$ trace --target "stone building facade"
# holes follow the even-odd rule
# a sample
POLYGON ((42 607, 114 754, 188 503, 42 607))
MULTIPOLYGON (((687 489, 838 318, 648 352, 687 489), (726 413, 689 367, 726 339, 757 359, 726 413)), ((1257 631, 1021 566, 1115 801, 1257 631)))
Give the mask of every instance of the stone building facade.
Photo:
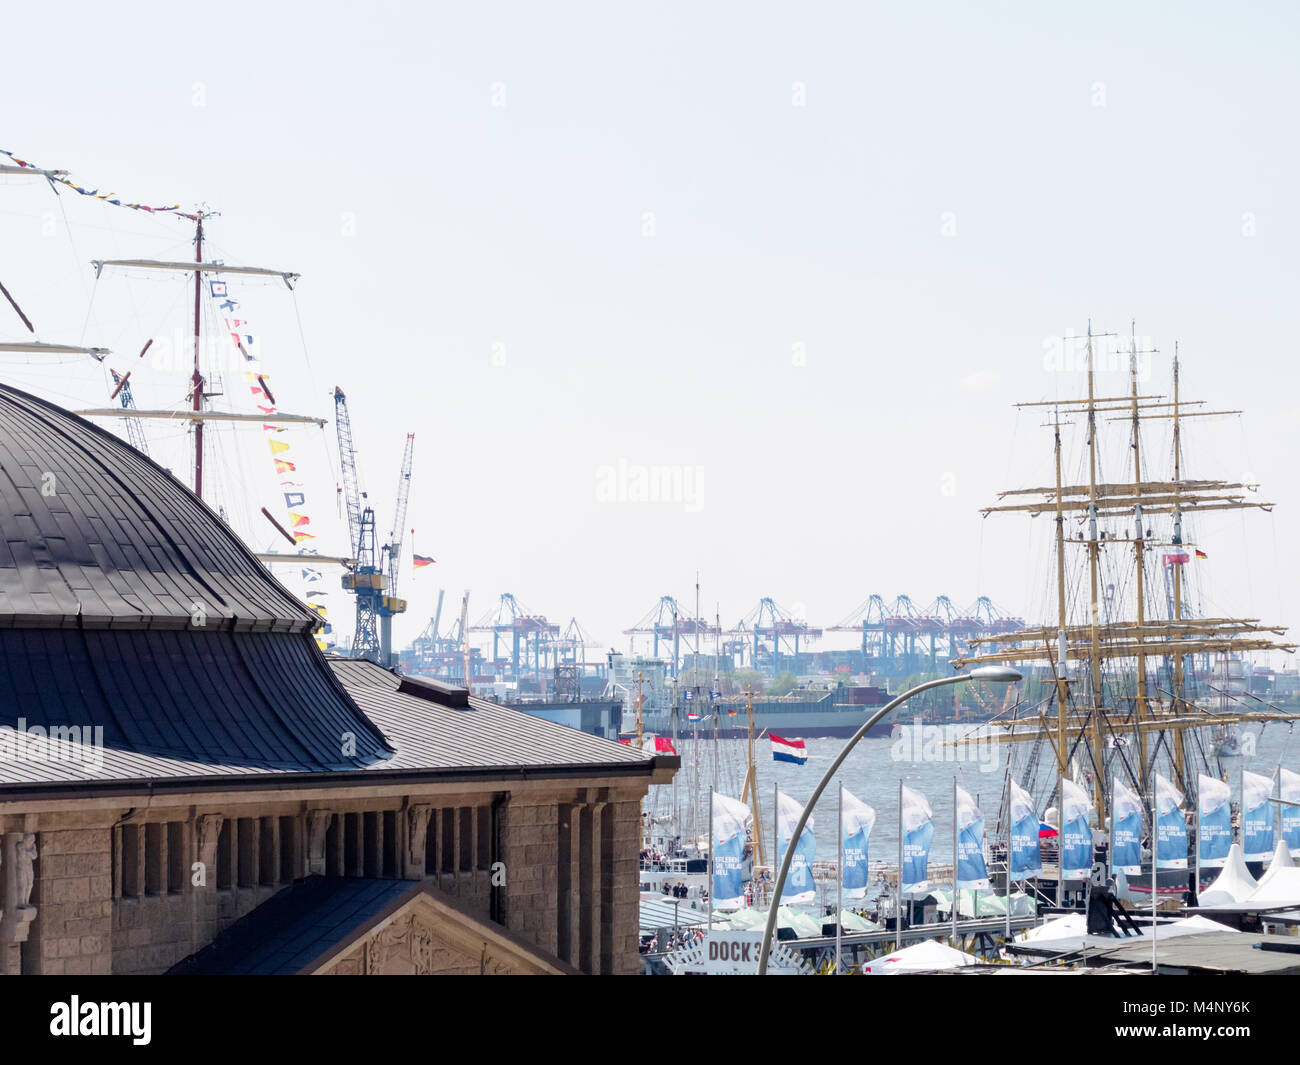
POLYGON ((46 402, 0 385, 0 696, 0 974, 81 974, 191 972, 632 972, 637 970, 640 803, 651 784, 669 782, 679 763, 471 697, 465 689, 398 675, 372 663, 324 656, 312 638, 320 618, 279 584, 213 512, 165 471, 115 437, 46 402))
POLYGON ((464 939, 467 913, 488 930, 497 926, 546 955, 585 973, 635 973, 641 968, 637 951, 639 812, 643 788, 616 778, 592 778, 578 786, 543 781, 511 782, 508 788, 469 789, 459 785, 431 785, 417 789, 309 789, 295 796, 278 789, 235 793, 120 794, 110 802, 75 799, 17 805, 0 799, 0 827, 5 845, 0 871, 6 905, 0 921, 0 974, 160 973, 195 953, 292 883, 306 876, 401 879, 426 885, 437 897, 459 902, 458 941, 464 939), (26 902, 17 899, 28 877, 33 884, 26 902))

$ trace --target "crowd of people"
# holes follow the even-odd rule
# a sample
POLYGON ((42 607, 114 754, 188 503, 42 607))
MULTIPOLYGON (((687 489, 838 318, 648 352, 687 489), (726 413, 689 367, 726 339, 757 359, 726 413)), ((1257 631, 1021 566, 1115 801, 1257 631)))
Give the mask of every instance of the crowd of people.
POLYGON ((669 884, 666 880, 661 886, 661 891, 664 895, 680 899, 696 897, 703 901, 707 901, 709 897, 708 889, 702 885, 693 895, 691 888, 685 883, 680 883, 669 884))
POLYGON ((670 953, 691 947, 704 941, 705 935, 703 929, 694 928, 690 929, 665 930, 662 936, 657 934, 641 941, 639 949, 642 954, 670 953))

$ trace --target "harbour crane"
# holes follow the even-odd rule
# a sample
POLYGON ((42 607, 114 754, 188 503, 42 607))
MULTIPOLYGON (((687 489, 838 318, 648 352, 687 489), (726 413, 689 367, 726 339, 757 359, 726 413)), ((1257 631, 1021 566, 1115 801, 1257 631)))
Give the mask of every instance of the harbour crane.
MULTIPOLYGON (((110 399, 120 397, 121 407, 125 410, 134 411, 136 407, 129 382, 130 372, 123 376, 110 368, 115 388, 110 399)), ((125 426, 129 443, 138 451, 147 456, 149 452, 141 421, 137 416, 125 416, 125 426)))
POLYGON ((623 631, 625 635, 633 636, 648 635, 652 640, 652 657, 660 658, 660 643, 671 641, 672 653, 669 671, 669 676, 676 676, 682 661, 681 640, 683 636, 692 637, 696 656, 701 653, 701 642, 704 637, 716 638, 720 635, 718 627, 686 614, 672 595, 664 595, 633 627, 623 631))
POLYGON ((394 521, 388 542, 385 546, 389 594, 381 596, 377 609, 380 626, 380 644, 381 662, 386 665, 392 664, 391 618, 396 614, 406 612, 406 601, 396 596, 400 571, 413 461, 414 434, 407 433, 406 441, 398 483, 394 521))
POLYGON ((508 665, 510 679, 518 681, 525 672, 531 672, 535 679, 540 679, 545 660, 553 648, 553 643, 560 634, 559 626, 550 622, 543 616, 529 613, 512 594, 507 592, 500 596, 497 607, 484 615, 477 624, 469 627, 468 632, 492 632, 492 660, 494 664, 503 662, 500 656, 502 638, 509 638, 511 651, 508 665))
POLYGON ((413 452, 413 435, 408 434, 398 490, 397 522, 387 544, 381 550, 376 540, 376 520, 373 508, 363 504, 367 497, 360 489, 353 436, 345 393, 337 386, 334 393, 342 484, 340 489, 347 512, 351 550, 356 562, 355 570, 343 576, 342 587, 356 596, 356 624, 351 653, 353 657, 369 658, 386 666, 391 664, 391 616, 406 609, 405 601, 391 594, 400 568, 401 530, 404 526, 413 452))
POLYGON ((783 663, 791 669, 799 669, 800 639, 807 643, 822 637, 823 629, 809 626, 807 622, 796 618, 769 598, 765 597, 728 635, 734 638, 742 631, 747 632, 752 640, 752 666, 772 677, 780 672, 783 663), (760 642, 764 636, 772 640, 770 653, 760 642), (782 641, 786 641, 787 653, 783 660, 782 641))
POLYGON ((466 589, 463 597, 459 625, 460 641, 463 654, 463 666, 466 691, 472 691, 472 653, 469 638, 468 613, 470 590, 466 589))

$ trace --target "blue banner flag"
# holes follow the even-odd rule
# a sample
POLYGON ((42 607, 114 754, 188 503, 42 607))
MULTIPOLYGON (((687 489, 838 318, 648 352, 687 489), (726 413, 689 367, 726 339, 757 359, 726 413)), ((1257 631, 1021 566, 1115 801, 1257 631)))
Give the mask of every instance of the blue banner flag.
POLYGON ((749 809, 744 803, 714 791, 712 798, 713 837, 711 843, 713 858, 712 898, 714 907, 742 906, 744 902, 744 889, 745 881, 742 860, 746 837, 746 823, 751 817, 749 809))
MULTIPOLYGON (((1284 804, 1281 808, 1281 831, 1283 840, 1292 852, 1300 851, 1300 806, 1284 804)), ((1280 769, 1281 792, 1280 797, 1287 803, 1300 803, 1300 775, 1287 769, 1280 769)))
POLYGON ((1156 785, 1157 843, 1155 855, 1157 869, 1187 869, 1187 858, 1188 844, 1186 818, 1181 808, 1184 796, 1173 784, 1160 775, 1156 774, 1156 785))
POLYGON ((1272 790, 1272 782, 1268 777, 1249 772, 1242 773, 1243 845, 1244 858, 1246 862, 1266 861, 1271 857, 1275 846, 1273 804, 1268 801, 1272 790))
POLYGON ((1086 879, 1090 876, 1094 853, 1092 833, 1088 818, 1091 803, 1086 791, 1072 780, 1065 778, 1062 782, 1060 857, 1062 870, 1061 875, 1064 879, 1086 879))
POLYGON ((845 897, 859 899, 865 897, 869 881, 868 859, 869 839, 876 817, 874 809, 845 790, 842 793, 842 807, 841 826, 843 857, 842 887, 845 897))
POLYGON ((900 812, 900 823, 903 845, 903 867, 901 871, 901 890, 905 895, 928 892, 928 856, 934 831, 931 808, 924 796, 904 786, 902 790, 902 804, 900 812))
POLYGON ((1139 875, 1142 870, 1141 858, 1142 804, 1140 797, 1120 780, 1114 779, 1112 807, 1113 827, 1113 853, 1111 859, 1112 871, 1120 871, 1129 876, 1139 875))
POLYGON ((1228 784, 1220 780, 1201 774, 1198 780, 1198 864, 1204 868, 1220 868, 1224 866, 1232 843, 1232 828, 1230 806, 1231 789, 1228 784))
MULTIPOLYGON (((815 886, 812 874, 812 865, 816 855, 816 844, 813 831, 814 819, 810 816, 798 840, 794 842, 794 853, 788 875, 782 889, 781 902, 811 902, 816 900, 815 886)), ((790 844, 793 831, 803 811, 803 807, 787 795, 778 792, 778 852, 776 859, 779 867, 790 844)))
POLYGON ((957 846, 956 878, 958 890, 987 890, 990 886, 983 850, 985 818, 968 792, 958 786, 956 790, 957 846))
POLYGON ((1039 841, 1039 820, 1030 795, 1011 779, 1010 784, 1011 865, 1010 878, 1014 881, 1022 881, 1039 877, 1041 873, 1041 853, 1039 841))

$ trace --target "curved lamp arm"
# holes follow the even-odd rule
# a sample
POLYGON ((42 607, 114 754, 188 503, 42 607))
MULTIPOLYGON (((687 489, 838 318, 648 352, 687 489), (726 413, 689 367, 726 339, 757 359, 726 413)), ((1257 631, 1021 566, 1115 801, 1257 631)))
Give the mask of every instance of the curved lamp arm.
MULTIPOLYGON (((893 710, 914 695, 932 688, 974 680, 997 682, 1013 682, 1022 678, 1020 673, 1008 667, 993 666, 926 682, 903 693, 883 707, 862 726, 845 745, 826 772, 807 802, 792 835, 792 843, 799 838, 819 798, 848 755, 869 730, 893 710)), ((774 887, 760 952, 757 975, 766 975, 771 943, 778 915, 779 902, 795 851, 794 845, 786 849, 774 887)), ((779 841, 774 841, 774 845, 779 847, 779 841)))

